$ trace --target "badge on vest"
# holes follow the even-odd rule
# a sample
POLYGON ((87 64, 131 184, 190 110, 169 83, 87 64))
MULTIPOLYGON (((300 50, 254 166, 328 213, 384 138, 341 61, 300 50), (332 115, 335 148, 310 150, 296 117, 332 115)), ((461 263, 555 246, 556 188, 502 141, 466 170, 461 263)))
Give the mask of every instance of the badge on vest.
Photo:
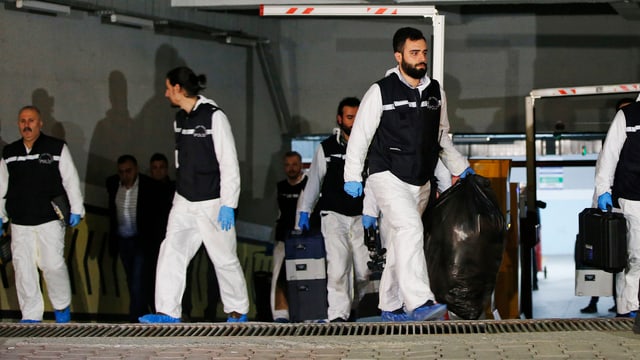
POLYGON ((40 164, 50 165, 51 164, 54 162, 54 158, 51 154, 47 153, 42 153, 41 155, 40 153, 38 160, 40 164))
POLYGON ((427 109, 432 110, 436 110, 440 108, 441 106, 441 100, 436 97, 434 97, 432 96, 427 99, 424 105, 427 109))

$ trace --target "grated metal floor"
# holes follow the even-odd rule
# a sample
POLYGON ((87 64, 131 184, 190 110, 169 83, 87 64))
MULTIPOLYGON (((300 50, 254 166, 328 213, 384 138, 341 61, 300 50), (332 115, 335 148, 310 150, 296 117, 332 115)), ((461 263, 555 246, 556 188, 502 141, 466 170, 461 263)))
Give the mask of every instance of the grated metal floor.
POLYGON ((573 331, 631 331, 633 323, 631 319, 615 318, 593 318, 587 319, 504 320, 484 320, 470 321, 458 320, 431 322, 401 323, 338 323, 316 324, 283 324, 252 322, 237 324, 214 323, 162 324, 82 324, 78 323, 64 324, 43 323, 38 324, 0 323, 0 338, 25 337, 41 337, 45 338, 58 337, 227 337, 286 337, 309 336, 368 336, 391 335, 431 335, 529 333, 573 331))

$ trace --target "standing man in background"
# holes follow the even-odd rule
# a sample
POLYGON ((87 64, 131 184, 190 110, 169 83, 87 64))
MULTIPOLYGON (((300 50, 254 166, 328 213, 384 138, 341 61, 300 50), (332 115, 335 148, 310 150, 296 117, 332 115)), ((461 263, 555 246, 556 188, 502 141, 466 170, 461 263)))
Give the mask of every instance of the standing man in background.
POLYGON ((628 263, 626 269, 616 275, 616 297, 617 317, 635 317, 639 305, 638 296, 640 277, 640 186, 640 168, 638 164, 640 160, 640 108, 640 95, 634 103, 628 105, 617 111, 608 131, 596 164, 595 179, 595 191, 598 207, 605 212, 609 208, 619 208, 623 213, 627 223, 628 263))
POLYGON ((179 107, 174 126, 176 141, 176 189, 165 239, 161 245, 156 274, 157 281, 155 295, 156 313, 143 316, 140 321, 146 323, 171 323, 180 322, 182 297, 185 289, 186 271, 189 263, 203 243, 218 275, 221 298, 228 322, 246 322, 249 303, 246 281, 237 254, 237 243, 235 227, 235 209, 238 205, 240 189, 240 173, 233 135, 227 117, 214 101, 197 94, 204 88, 207 78, 203 75, 197 75, 188 67, 178 67, 168 73, 165 80, 166 90, 165 95, 173 106, 179 107))
MULTIPOLYGON (((363 191, 362 176, 365 160, 368 154, 368 176, 367 183, 384 220, 380 225, 387 250, 385 267, 380 284, 380 306, 383 321, 420 321, 440 318, 446 311, 446 305, 435 303, 435 297, 430 288, 424 249, 424 233, 421 217, 426 207, 431 189, 430 183, 439 157, 451 173, 464 177, 473 172, 467 161, 454 147, 448 135, 449 125, 446 109, 446 100, 444 92, 437 81, 427 77, 427 45, 425 37, 418 29, 407 27, 398 30, 393 37, 393 50, 398 66, 388 70, 386 76, 371 86, 364 96, 354 124, 346 155, 344 182, 344 190, 353 197, 360 197, 363 191)), ((363 225, 369 227, 375 225, 375 213, 363 218, 363 225)))
POLYGON ((117 174, 109 177, 106 181, 109 208, 112 255, 119 253, 125 271, 130 299, 129 310, 129 322, 138 322, 138 318, 149 312, 151 306, 149 293, 153 293, 153 278, 149 278, 148 269, 154 265, 157 259, 157 253, 153 256, 154 251, 164 236, 164 231, 166 224, 166 213, 171 203, 170 193, 163 191, 160 183, 145 175, 139 173, 137 160, 134 156, 126 154, 120 156, 117 160, 117 174))
POLYGON ((41 133, 42 123, 40 111, 34 106, 25 106, 19 111, 18 126, 22 138, 4 147, 2 159, 0 163, 0 228, 2 223, 10 220, 12 237, 11 245, 17 292, 23 323, 39 323, 43 320, 44 304, 41 292, 38 268, 42 271, 57 324, 70 322, 70 311, 71 295, 69 274, 64 257, 64 242, 66 226, 76 227, 84 214, 83 199, 78 175, 69 150, 65 142, 41 133), (58 198, 68 199, 70 210, 69 218, 64 218, 62 222, 52 206, 52 200, 58 198))
POLYGON ((346 322, 350 317, 352 306, 360 300, 368 280, 368 266, 369 254, 364 242, 364 234, 361 218, 363 203, 363 196, 353 198, 344 192, 344 157, 352 128, 360 102, 356 97, 348 97, 341 100, 338 106, 336 120, 339 127, 334 130, 335 134, 322 141, 315 154, 309 172, 309 180, 302 195, 298 209, 300 216, 299 225, 301 229, 309 229, 309 215, 315 206, 320 210, 321 228, 325 243, 327 266, 327 281, 328 319, 332 322, 346 322))
POLYGON ((286 276, 283 266, 285 255, 285 241, 295 226, 297 204, 301 193, 307 184, 308 179, 307 175, 303 172, 301 155, 297 152, 293 151, 287 151, 283 157, 284 170, 286 178, 277 183, 277 198, 279 213, 275 229, 275 245, 273 251, 273 267, 270 297, 270 302, 272 315, 275 322, 285 323, 289 321, 288 301, 286 295, 287 291, 286 276))

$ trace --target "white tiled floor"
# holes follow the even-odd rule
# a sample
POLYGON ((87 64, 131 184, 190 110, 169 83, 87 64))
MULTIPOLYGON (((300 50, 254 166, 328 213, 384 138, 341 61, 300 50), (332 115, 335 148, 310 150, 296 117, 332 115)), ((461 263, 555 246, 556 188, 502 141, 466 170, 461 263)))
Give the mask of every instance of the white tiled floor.
POLYGON ((543 266, 546 266, 547 272, 546 279, 543 272, 538 272, 538 282, 539 290, 532 292, 533 319, 563 318, 579 318, 612 317, 616 314, 607 311, 613 304, 613 297, 601 297, 598 306, 598 313, 592 314, 584 314, 580 313, 580 309, 584 307, 589 303, 590 297, 586 296, 575 296, 575 267, 573 255, 548 255, 543 257, 543 266))

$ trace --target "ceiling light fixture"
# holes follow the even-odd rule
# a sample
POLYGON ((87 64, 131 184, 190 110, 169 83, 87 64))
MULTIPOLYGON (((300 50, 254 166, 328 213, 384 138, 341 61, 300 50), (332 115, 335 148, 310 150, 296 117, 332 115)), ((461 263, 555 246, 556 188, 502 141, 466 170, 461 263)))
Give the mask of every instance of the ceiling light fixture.
POLYGON ((154 30, 154 21, 152 20, 131 16, 113 13, 114 14, 107 15, 103 18, 103 22, 108 22, 114 24, 122 25, 131 27, 154 30))
POLYGON ((60 14, 69 15, 71 11, 70 6, 63 5, 45 2, 44 1, 24 0, 17 0, 15 5, 17 9, 23 9, 52 14, 60 14))

